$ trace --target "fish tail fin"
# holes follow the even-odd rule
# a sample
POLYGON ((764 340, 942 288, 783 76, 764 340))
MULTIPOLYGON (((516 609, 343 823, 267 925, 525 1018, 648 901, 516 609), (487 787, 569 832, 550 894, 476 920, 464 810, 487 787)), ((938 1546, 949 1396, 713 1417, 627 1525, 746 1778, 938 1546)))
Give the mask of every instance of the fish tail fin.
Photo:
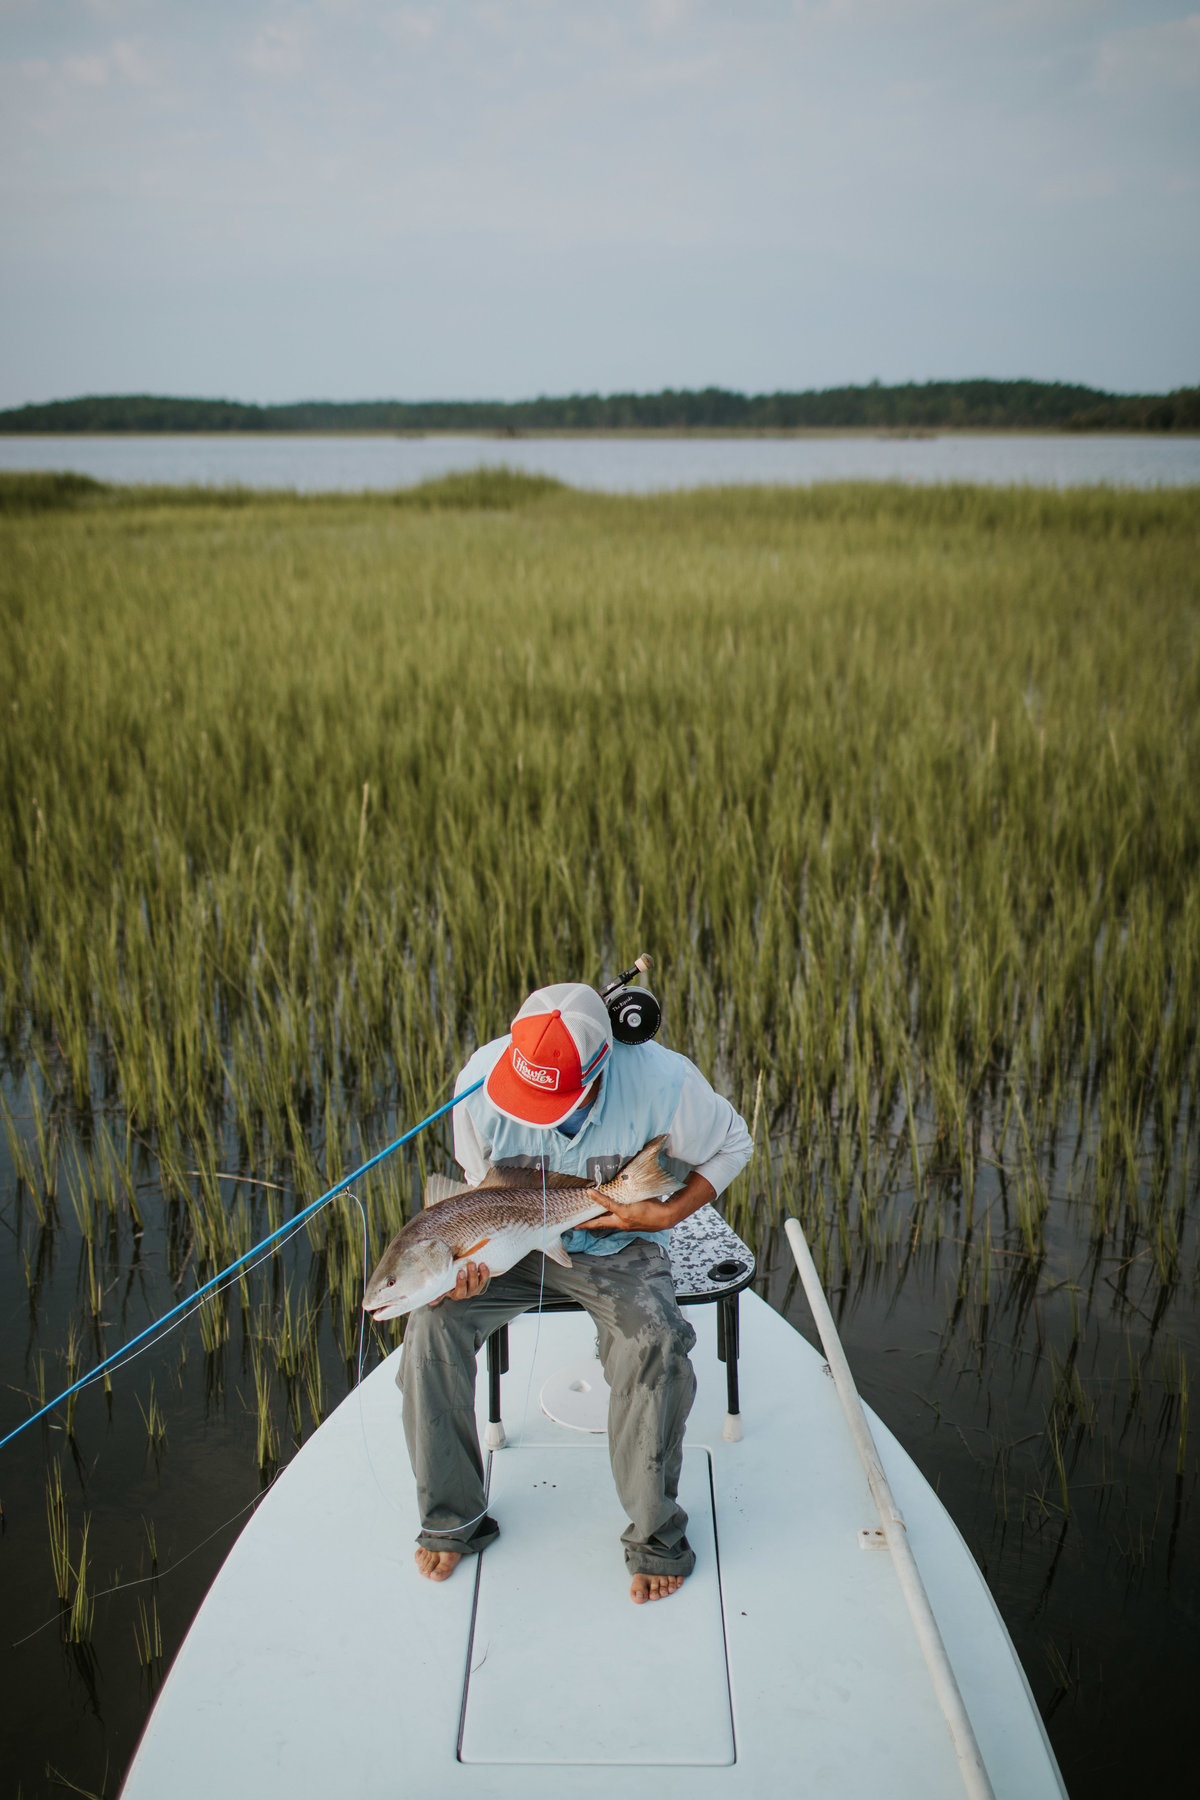
POLYGON ((666 1197, 678 1191, 682 1184, 664 1170, 659 1160, 660 1151, 666 1140, 665 1133, 648 1142, 621 1172, 622 1186, 643 1198, 666 1197))

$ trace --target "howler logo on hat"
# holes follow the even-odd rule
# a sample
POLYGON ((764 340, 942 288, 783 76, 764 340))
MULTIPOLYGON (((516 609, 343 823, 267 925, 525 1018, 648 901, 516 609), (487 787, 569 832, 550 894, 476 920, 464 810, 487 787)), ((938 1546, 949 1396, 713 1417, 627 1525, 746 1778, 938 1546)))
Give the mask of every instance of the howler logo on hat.
POLYGON ((529 1063, 519 1050, 514 1047, 511 1054, 513 1070, 522 1080, 535 1087, 549 1091, 557 1091, 560 1083, 560 1069, 540 1066, 529 1063))
POLYGON ((530 995, 512 1022, 511 1040, 487 1079, 486 1092, 493 1105, 506 1116, 541 1129, 550 1129, 564 1122, 579 1105, 588 1087, 600 1072, 613 1044, 606 1006, 593 988, 581 983, 563 983, 541 988, 530 995))

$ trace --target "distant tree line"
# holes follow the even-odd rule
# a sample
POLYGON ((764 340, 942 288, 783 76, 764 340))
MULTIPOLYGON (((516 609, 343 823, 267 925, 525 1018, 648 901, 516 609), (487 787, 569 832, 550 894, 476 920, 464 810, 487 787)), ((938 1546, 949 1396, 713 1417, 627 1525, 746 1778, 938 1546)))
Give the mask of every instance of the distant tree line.
POLYGON ((1165 395, 1116 395, 1083 386, 1022 380, 977 380, 885 386, 878 383, 814 391, 749 396, 716 388, 653 394, 580 395, 515 402, 467 401, 304 402, 263 407, 228 401, 147 396, 94 396, 0 411, 0 433, 109 433, 385 430, 393 431, 700 430, 882 429, 1043 429, 1081 431, 1200 431, 1200 388, 1181 389, 1165 395))

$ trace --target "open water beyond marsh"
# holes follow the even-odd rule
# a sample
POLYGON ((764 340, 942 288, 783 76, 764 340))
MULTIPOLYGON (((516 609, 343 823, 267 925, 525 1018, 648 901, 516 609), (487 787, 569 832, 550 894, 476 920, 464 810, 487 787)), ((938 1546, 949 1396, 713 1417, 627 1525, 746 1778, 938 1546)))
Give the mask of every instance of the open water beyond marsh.
MULTIPOLYGON (((711 1072, 753 1125, 756 1157, 726 1198, 729 1220, 757 1248, 760 1292, 811 1337, 780 1221, 803 1221, 863 1393, 935 1485, 985 1573, 1027 1671, 1074 1800, 1191 1794, 1200 1594, 1196 1433, 1188 1413, 1200 1347, 1200 496, 867 489, 610 500, 490 478, 401 506, 381 499, 245 502, 45 491, 61 510, 0 514, 0 661, 13 672, 0 737, 0 1436, 440 1101, 473 1043, 499 1032, 536 981, 610 975, 644 947, 656 954, 667 1041, 711 1072)), ((176 1330, 0 1452, 0 1782, 6 1795, 115 1794, 157 1687, 244 1517, 355 1379, 364 1258, 358 1207, 340 1200, 176 1330)), ((361 1184, 373 1260, 450 1152, 444 1124, 361 1184)), ((369 1366, 396 1340, 385 1326, 368 1343, 369 1366)), ((746 1389, 747 1429, 771 1427, 746 1389)))
POLYGON ((1200 484, 1200 437, 1010 434, 784 438, 552 437, 543 438, 250 435, 0 437, 0 470, 66 469, 116 483, 227 486, 307 492, 387 490, 482 466, 505 466, 593 491, 642 493, 713 485, 878 480, 917 483, 961 482, 1056 487, 1098 484, 1138 488, 1200 484))

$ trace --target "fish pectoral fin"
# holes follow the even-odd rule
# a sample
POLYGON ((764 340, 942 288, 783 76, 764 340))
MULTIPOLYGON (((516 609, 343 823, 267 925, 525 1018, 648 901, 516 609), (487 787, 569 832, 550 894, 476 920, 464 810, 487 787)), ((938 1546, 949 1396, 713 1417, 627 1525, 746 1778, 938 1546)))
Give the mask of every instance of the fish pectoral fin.
POLYGON ((482 1239, 469 1248, 456 1252, 456 1261, 464 1261, 474 1256, 491 1241, 490 1236, 482 1239))
POLYGON ((556 1239, 552 1243, 548 1243, 543 1246, 543 1253, 546 1258, 565 1268, 569 1269, 573 1267, 571 1259, 564 1249, 560 1240, 556 1239))

